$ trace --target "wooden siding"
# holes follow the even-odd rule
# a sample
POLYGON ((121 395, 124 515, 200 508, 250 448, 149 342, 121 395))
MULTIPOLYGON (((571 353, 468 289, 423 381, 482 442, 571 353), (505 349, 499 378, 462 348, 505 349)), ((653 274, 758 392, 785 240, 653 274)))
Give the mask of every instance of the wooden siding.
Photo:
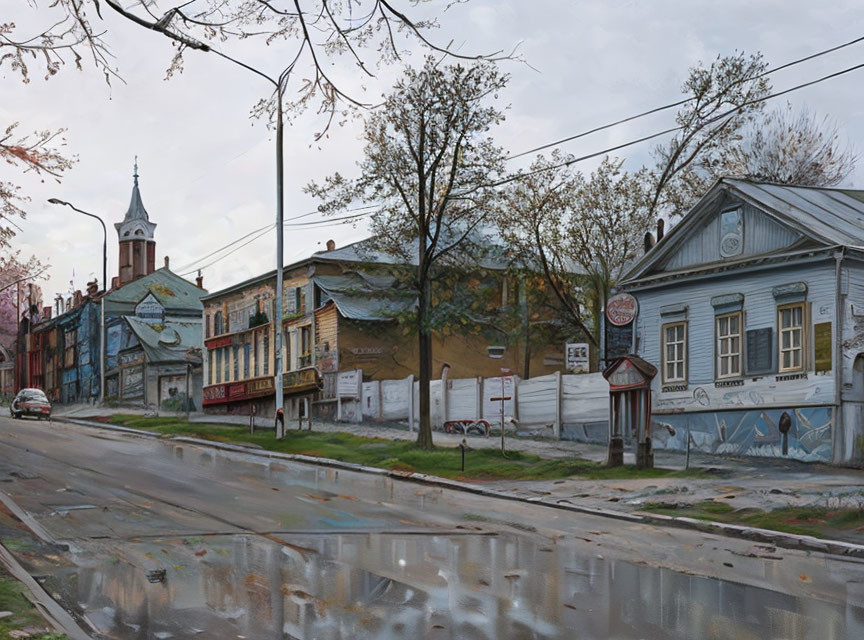
POLYGON ((660 308, 685 301, 687 309, 688 337, 688 374, 686 389, 663 393, 659 374, 654 382, 656 411, 700 411, 758 405, 799 404, 830 404, 834 402, 834 373, 816 375, 813 371, 813 350, 812 327, 815 323, 832 322, 832 336, 836 335, 835 310, 835 263, 831 258, 822 262, 795 266, 783 265, 774 269, 748 273, 728 274, 708 280, 672 283, 662 288, 636 292, 640 307, 637 323, 638 354, 653 364, 661 366, 661 325, 670 321, 661 317, 660 308), (772 348, 773 373, 756 376, 744 376, 745 384, 741 386, 715 386, 715 309, 711 303, 711 298, 734 293, 743 293, 743 331, 768 327, 773 329, 772 348), (777 351, 777 302, 772 293, 773 287, 794 282, 805 282, 808 287, 807 301, 810 305, 809 336, 806 347, 807 379, 776 381, 777 351))
MULTIPOLYGON (((722 208, 718 205, 716 210, 700 228, 694 229, 689 237, 682 241, 680 246, 663 264, 658 266, 657 271, 672 271, 703 264, 723 261, 720 252, 720 213, 734 206, 727 203, 722 208)), ((802 235, 778 223, 765 214, 749 205, 742 205, 744 242, 742 253, 731 259, 735 259, 745 256, 770 253, 789 247, 802 239, 802 235)))
POLYGON ((315 365, 321 373, 331 373, 337 371, 339 367, 338 352, 338 310, 332 304, 323 308, 315 313, 315 365))

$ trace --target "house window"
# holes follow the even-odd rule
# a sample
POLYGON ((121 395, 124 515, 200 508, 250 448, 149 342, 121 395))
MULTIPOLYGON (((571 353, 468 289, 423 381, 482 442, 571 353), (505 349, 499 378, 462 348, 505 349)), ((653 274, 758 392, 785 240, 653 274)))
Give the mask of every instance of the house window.
POLYGON ((716 356, 717 360, 716 367, 717 378, 728 378, 740 376, 742 372, 742 355, 741 351, 742 339, 742 315, 740 311, 716 317, 716 356))
POLYGON ((217 311, 214 315, 213 321, 214 325, 214 335, 219 335, 224 333, 223 323, 223 319, 221 311, 217 311))
POLYGON ((251 337, 247 334, 244 339, 243 352, 243 375, 244 379, 248 379, 250 374, 251 346, 251 337))
POLYGON ((212 385, 214 381, 214 351, 208 351, 208 385, 212 385))
POLYGON ((297 314, 306 314, 306 287, 295 287, 294 291, 295 299, 295 310, 297 314))
POLYGON ((223 362, 224 368, 223 373, 225 382, 229 382, 229 377, 230 373, 229 366, 229 352, 227 348, 223 348, 219 350, 223 352, 223 362))
POLYGON ((663 383, 686 382, 687 364, 687 347, 686 343, 687 329, 686 321, 664 325, 662 330, 663 368, 663 383))
POLYGON ((263 331, 263 375, 269 375, 269 353, 270 346, 269 344, 270 340, 268 331, 263 331))
POLYGON ((235 345, 232 349, 233 353, 233 380, 235 381, 239 379, 239 345, 235 345))
POLYGON ((798 303, 778 307, 779 371, 783 372, 803 369, 804 344, 805 340, 804 325, 804 303, 798 303))
POLYGON ((64 355, 64 368, 75 367, 75 360, 77 341, 77 329, 71 329, 73 330, 66 331, 64 337, 64 344, 65 348, 64 355))
POLYGON ((740 208, 723 211, 720 216, 720 256, 727 258, 737 256, 743 252, 743 223, 742 212, 740 208))
POLYGON ((216 361, 215 370, 216 382, 217 384, 222 382, 222 349, 216 349, 215 352, 215 363, 216 361))
POLYGON ((284 349, 283 364, 283 371, 289 371, 291 368, 291 352, 290 333, 286 328, 283 332, 283 345, 284 349))
POLYGON ((299 355, 299 368, 307 367, 311 365, 311 325, 300 327, 299 332, 300 336, 299 355))

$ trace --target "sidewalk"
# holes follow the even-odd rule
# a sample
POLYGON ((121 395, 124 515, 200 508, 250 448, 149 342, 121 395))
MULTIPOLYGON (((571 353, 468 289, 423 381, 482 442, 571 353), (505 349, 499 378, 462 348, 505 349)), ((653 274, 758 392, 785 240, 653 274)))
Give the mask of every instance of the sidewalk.
MULTIPOLYGON (((788 507, 864 508, 864 471, 834 468, 826 465, 774 459, 734 458, 691 453, 690 468, 704 470, 704 477, 652 478, 597 480, 578 477, 555 480, 531 481, 498 481, 482 483, 520 496, 634 513, 649 503, 662 503, 678 509, 707 501, 722 503, 734 509, 756 509, 767 511, 788 507)), ((508 450, 530 453, 548 458, 578 457, 598 462, 606 460, 606 446, 536 437, 519 436, 507 433, 505 445, 508 450)), ((393 440, 413 441, 416 435, 405 428, 370 424, 333 423, 314 421, 311 428, 318 432, 341 432, 393 440)), ((154 411, 81 405, 56 413, 57 417, 84 419, 103 417, 118 413, 155 416, 154 411)), ((465 438, 470 448, 500 448, 500 437, 462 436, 436 431, 433 438, 436 446, 455 447, 465 438)), ((190 422, 248 425, 248 416, 216 416, 195 412, 190 417, 190 422)), ((658 468, 685 469, 685 454, 677 452, 656 451, 655 463, 658 468)), ((634 454, 627 453, 625 463, 634 464, 634 454)), ((178 417, 169 413, 165 417, 178 417)))

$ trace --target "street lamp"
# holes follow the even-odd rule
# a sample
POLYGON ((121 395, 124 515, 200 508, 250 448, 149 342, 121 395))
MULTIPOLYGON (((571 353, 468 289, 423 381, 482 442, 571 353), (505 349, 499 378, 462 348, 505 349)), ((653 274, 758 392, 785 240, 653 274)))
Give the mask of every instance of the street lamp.
POLYGON ((79 209, 70 203, 56 198, 51 198, 47 201, 52 204, 68 206, 75 211, 95 219, 99 221, 103 230, 103 274, 102 279, 104 292, 108 290, 107 283, 107 230, 104 221, 97 215, 79 209))
POLYGON ((105 329, 105 308, 104 295, 108 292, 107 279, 107 229, 103 220, 97 215, 79 209, 70 203, 56 198, 51 198, 47 201, 52 204, 68 206, 75 211, 95 219, 99 221, 103 230, 103 256, 102 267, 103 275, 102 279, 103 285, 103 299, 100 300, 100 404, 104 403, 105 385, 106 348, 105 329))

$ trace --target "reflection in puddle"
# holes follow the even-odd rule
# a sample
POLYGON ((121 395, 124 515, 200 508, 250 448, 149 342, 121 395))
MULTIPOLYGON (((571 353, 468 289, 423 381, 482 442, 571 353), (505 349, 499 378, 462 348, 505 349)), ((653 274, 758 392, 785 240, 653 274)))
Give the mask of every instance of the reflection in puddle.
POLYGON ((50 580, 52 590, 84 608, 87 617, 106 635, 116 638, 302 638, 326 640, 389 639, 478 639, 615 638, 748 639, 863 638, 864 626, 861 585, 851 585, 845 606, 803 599, 758 588, 592 556, 565 543, 547 546, 526 536, 441 535, 342 533, 315 535, 172 538, 124 544, 122 554, 106 557, 105 547, 89 549, 94 553, 76 559, 81 568, 55 574, 50 580), (147 571, 166 568, 165 584, 148 583, 147 571), (87 566, 87 558, 100 558, 98 566, 87 566))

